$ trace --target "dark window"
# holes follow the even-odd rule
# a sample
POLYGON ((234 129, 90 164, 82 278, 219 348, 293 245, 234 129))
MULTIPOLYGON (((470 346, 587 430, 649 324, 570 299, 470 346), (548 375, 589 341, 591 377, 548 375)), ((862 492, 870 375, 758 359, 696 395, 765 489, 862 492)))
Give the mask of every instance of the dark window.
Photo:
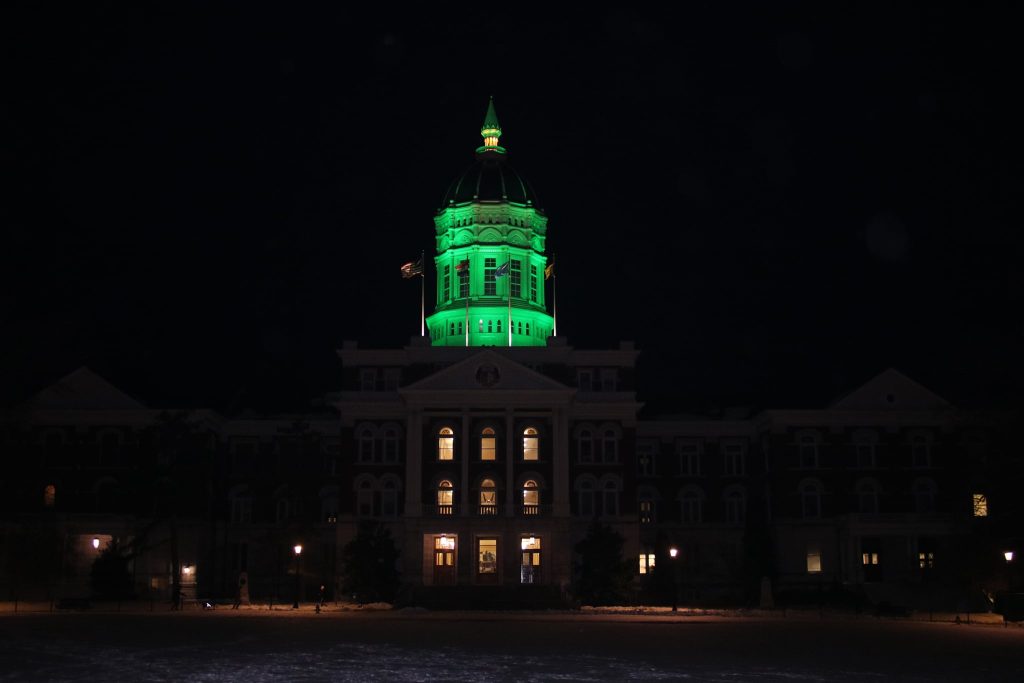
POLYGON ((511 296, 516 297, 522 297, 521 286, 521 279, 522 275, 521 270, 521 262, 517 260, 511 260, 510 265, 510 280, 511 296))
POLYGON ((496 296, 496 280, 494 275, 496 267, 496 258, 485 258, 484 275, 484 296, 496 296))

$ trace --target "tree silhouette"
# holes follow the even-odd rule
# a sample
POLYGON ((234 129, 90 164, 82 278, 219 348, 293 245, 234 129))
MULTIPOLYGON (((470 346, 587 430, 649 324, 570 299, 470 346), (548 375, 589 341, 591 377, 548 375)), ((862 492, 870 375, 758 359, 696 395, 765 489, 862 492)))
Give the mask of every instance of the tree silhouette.
POLYGON ((132 578, 128 568, 129 559, 119 546, 115 538, 107 546, 94 561, 91 570, 91 584, 94 594, 101 599, 127 599, 133 597, 132 578))
POLYGON ((359 527, 357 536, 344 547, 342 555, 343 569, 342 590, 345 594, 353 596, 357 602, 362 603, 380 601, 389 602, 393 601, 399 584, 399 575, 396 565, 399 554, 389 531, 379 522, 362 522, 359 527))
POLYGON ((624 543, 623 537, 608 526, 595 519, 589 529, 586 537, 574 546, 579 559, 577 563, 574 591, 577 598, 584 603, 595 605, 621 604, 625 598, 629 584, 633 576, 633 564, 623 559, 622 550, 624 543))

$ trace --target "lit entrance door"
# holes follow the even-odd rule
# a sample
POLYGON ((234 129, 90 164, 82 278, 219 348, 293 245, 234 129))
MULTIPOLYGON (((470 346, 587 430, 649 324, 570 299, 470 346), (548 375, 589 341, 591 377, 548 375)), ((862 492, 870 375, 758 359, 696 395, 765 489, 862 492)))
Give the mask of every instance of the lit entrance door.
POLYGON ((454 585, 456 581, 456 537, 442 535, 434 537, 434 572, 433 581, 434 585, 454 585))
POLYGON ((539 583, 541 574, 541 539, 538 537, 531 536, 521 538, 521 583, 528 584, 539 583))

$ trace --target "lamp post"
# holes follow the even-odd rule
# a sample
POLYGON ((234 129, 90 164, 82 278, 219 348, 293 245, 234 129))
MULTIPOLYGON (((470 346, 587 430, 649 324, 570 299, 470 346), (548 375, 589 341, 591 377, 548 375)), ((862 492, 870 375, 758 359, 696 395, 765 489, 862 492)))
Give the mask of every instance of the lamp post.
POLYGON ((673 576, 673 589, 672 612, 677 612, 679 587, 679 575, 677 558, 679 551, 677 547, 673 546, 669 548, 669 554, 671 561, 673 576))
POLYGON ((1007 569, 1007 593, 1013 593, 1014 589, 1014 567, 1013 565, 1015 554, 1013 550, 1006 550, 1003 554, 1007 569))
POLYGON ((294 594, 293 609, 299 609, 299 592, 300 584, 299 565, 299 561, 302 550, 302 545, 297 543, 294 547, 295 565, 295 589, 294 594))

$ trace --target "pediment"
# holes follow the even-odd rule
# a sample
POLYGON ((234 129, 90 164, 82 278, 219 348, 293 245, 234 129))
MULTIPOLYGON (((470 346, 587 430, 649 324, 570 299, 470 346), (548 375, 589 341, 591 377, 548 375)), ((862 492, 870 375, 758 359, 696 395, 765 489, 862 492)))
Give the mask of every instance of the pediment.
POLYGON ((122 391, 88 368, 83 366, 37 393, 26 404, 33 410, 145 410, 146 406, 122 391))
POLYGON ((918 411, 947 409, 951 407, 946 400, 894 369, 889 368, 848 394, 835 401, 831 407, 840 410, 905 410, 918 411))
POLYGON ((400 393, 411 393, 445 391, 456 392, 474 391, 487 392, 518 391, 534 391, 571 392, 570 388, 528 367, 492 350, 484 350, 443 369, 400 390, 400 393))

